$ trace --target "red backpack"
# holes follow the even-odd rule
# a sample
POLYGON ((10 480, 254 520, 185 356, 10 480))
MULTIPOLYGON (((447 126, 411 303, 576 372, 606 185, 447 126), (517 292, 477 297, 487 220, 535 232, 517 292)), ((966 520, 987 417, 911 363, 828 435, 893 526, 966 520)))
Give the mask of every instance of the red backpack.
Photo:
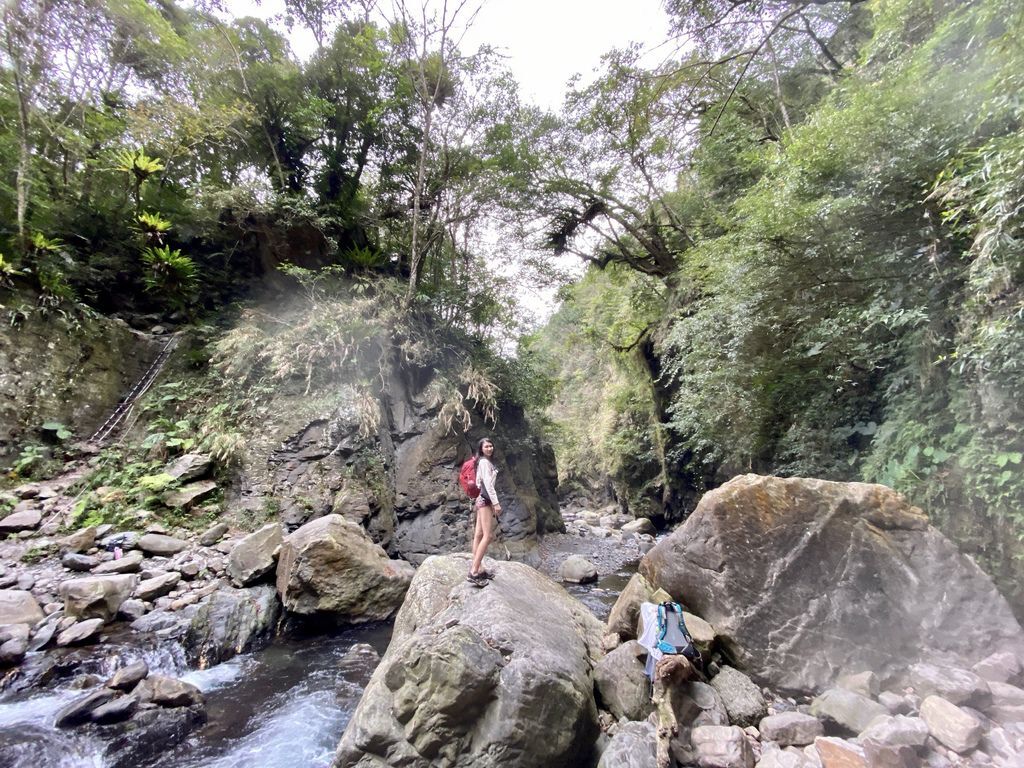
POLYGON ((458 479, 459 483, 463 490, 470 499, 476 499, 480 494, 480 490, 476 483, 476 457, 472 456, 463 463, 460 470, 458 479))

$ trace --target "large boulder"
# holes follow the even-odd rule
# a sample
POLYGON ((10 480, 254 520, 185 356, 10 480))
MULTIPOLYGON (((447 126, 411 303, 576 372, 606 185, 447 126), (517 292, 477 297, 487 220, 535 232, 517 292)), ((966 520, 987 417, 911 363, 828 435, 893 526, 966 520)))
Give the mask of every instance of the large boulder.
POLYGON ((372 542, 360 526, 335 513, 312 521, 289 535, 282 544, 277 565, 277 589, 286 610, 300 614, 326 613, 353 623, 389 618, 400 606, 412 577, 413 569, 408 563, 391 560, 380 546, 372 542))
POLYGON ((280 615, 280 608, 275 589, 269 585, 261 585, 245 589, 237 589, 226 586, 221 587, 197 608, 184 632, 183 643, 190 659, 194 659, 202 668, 223 662, 252 647, 254 643, 268 636, 273 630, 280 615))
POLYGON ((270 523, 245 537, 234 546, 228 558, 227 573, 236 586, 242 587, 255 583, 274 570, 279 547, 283 540, 283 532, 280 523, 270 523))
POLYGON ((137 576, 130 574, 120 574, 72 579, 62 582, 59 587, 59 593, 64 601, 64 608, 66 616, 80 619, 101 618, 105 621, 112 620, 123 602, 130 596, 137 583, 137 576))
POLYGON ((646 657, 647 651, 633 639, 621 645, 603 658, 599 663, 595 671, 595 682, 601 704, 618 719, 641 720, 648 716, 654 709, 651 697, 651 685, 645 673, 645 665, 640 657, 646 657))
POLYGON ((382 768, 395 765, 474 768, 590 765, 591 747, 598 732, 592 670, 600 654, 603 625, 558 585, 528 566, 516 562, 494 564, 495 579, 481 589, 466 582, 467 558, 449 556, 428 558, 417 571, 396 621, 391 643, 367 687, 342 738, 334 763, 335 768, 382 768))
POLYGON ((988 577, 933 527, 924 514, 891 489, 878 485, 744 475, 705 495, 685 524, 651 550, 641 561, 640 570, 653 585, 664 589, 710 622, 744 668, 758 681, 795 692, 827 688, 840 674, 870 669, 883 676, 900 674, 912 662, 946 652, 956 654, 970 664, 997 650, 1021 651, 1024 642, 1020 626, 988 577))
POLYGON ((44 619, 44 613, 36 600, 30 592, 16 589, 2 589, 0 593, 0 626, 19 624, 26 624, 33 627, 44 619))
POLYGON ((642 722, 627 722, 619 728, 602 754, 597 768, 656 768, 656 733, 654 724, 646 720, 642 722))

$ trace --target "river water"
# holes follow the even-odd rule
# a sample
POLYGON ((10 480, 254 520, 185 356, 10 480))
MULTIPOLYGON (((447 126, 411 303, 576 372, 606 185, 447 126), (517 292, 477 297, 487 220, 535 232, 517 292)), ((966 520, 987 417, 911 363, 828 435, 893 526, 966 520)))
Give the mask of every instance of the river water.
MULTIPOLYGON (((154 672, 180 677, 200 688, 206 696, 209 720, 183 743, 145 768, 323 768, 329 766, 336 746, 391 635, 390 622, 318 634, 296 630, 278 637, 266 647, 205 670, 186 670, 179 648, 165 647, 143 651, 126 646, 122 654, 115 651, 103 655, 108 660, 121 656, 126 663, 143 657, 154 672)), ((83 692, 67 683, 45 691, 0 698, 0 768, 106 768, 102 743, 75 730, 59 730, 54 727, 56 712, 83 692)), ((631 565, 590 585, 567 585, 569 591, 603 621, 634 570, 631 565)), ((105 677, 114 670, 109 661, 97 661, 90 669, 76 670, 105 677)))

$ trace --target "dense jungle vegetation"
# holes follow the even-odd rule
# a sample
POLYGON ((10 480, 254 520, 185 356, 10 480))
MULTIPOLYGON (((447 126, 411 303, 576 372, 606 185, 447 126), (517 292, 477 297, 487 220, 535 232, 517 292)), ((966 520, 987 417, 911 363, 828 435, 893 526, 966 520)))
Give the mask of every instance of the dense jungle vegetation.
POLYGON ((596 78, 572 86, 558 115, 524 104, 497 51, 458 49, 473 8, 452 3, 429 15, 399 1, 386 9, 369 0, 288 0, 275 23, 231 16, 229 3, 160 0, 14 0, 3 8, 0 60, 0 304, 12 329, 34 312, 118 314, 136 325, 208 319, 269 275, 298 275, 308 286, 320 269, 391 306, 492 344, 481 363, 504 392, 531 407, 554 441, 566 485, 594 494, 609 490, 636 514, 679 520, 706 488, 746 471, 884 482, 904 492, 1011 587, 1018 580, 1024 513, 1021 359, 1024 354, 1024 213, 1024 8, 1013 0, 731 0, 665 1, 673 29, 654 52, 628 45, 608 53, 596 78), (560 286, 560 309, 508 359, 509 341, 525 331, 516 285, 560 286), (313 34, 315 51, 292 51, 288 33, 299 26, 313 34), (564 267, 575 259, 589 265, 581 280, 566 281, 564 267))

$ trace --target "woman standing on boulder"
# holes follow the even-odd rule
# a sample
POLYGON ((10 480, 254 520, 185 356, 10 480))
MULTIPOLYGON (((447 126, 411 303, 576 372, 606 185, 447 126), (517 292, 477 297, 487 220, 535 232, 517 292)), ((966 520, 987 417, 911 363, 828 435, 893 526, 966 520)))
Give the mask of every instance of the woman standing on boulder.
POLYGON ((468 579, 480 585, 494 576, 483 568, 482 562, 489 545, 494 537, 494 527, 496 518, 500 516, 501 508, 495 488, 498 469, 493 464, 494 443, 488 438, 482 438, 478 443, 476 453, 476 483, 481 492, 475 501, 476 517, 473 541, 472 558, 468 579))

